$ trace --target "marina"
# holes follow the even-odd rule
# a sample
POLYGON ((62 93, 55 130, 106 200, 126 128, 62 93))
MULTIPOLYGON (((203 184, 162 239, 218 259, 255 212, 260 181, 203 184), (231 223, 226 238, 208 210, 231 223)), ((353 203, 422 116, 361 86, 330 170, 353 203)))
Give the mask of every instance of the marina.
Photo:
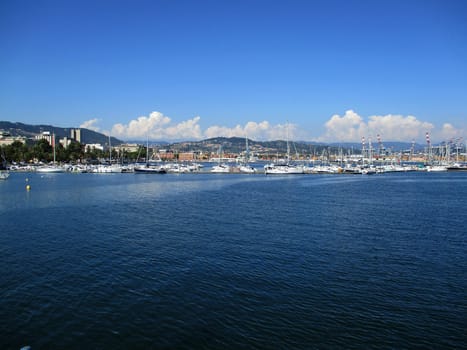
MULTIPOLYGON (((273 155, 262 153, 253 154, 249 147, 248 138, 245 138, 244 150, 234 153, 224 154, 221 142, 215 155, 206 153, 207 159, 198 159, 201 152, 176 153, 149 147, 149 139, 144 147, 137 146, 139 151, 132 160, 123 158, 124 152, 121 152, 122 157, 112 157, 113 150, 110 146, 107 152, 108 157, 92 160, 84 158, 74 162, 57 162, 53 145, 53 161, 49 163, 31 161, 27 162, 4 161, 3 167, 12 172, 30 172, 53 173, 63 172, 84 173, 135 173, 158 174, 174 173, 178 174, 191 173, 234 174, 238 173, 258 175, 338 174, 353 175, 370 175, 386 173, 419 171, 426 172, 467 171, 466 146, 459 141, 433 146, 429 140, 425 149, 416 151, 414 142, 409 150, 392 151, 387 149, 378 137, 378 146, 374 147, 370 139, 367 143, 363 137, 360 150, 346 149, 339 147, 335 148, 320 146, 322 150, 320 155, 313 152, 307 155, 301 155, 297 152, 295 144, 289 141, 287 136, 285 153, 273 155), (141 150, 145 150, 145 158, 141 158, 141 150), (290 152, 293 145, 295 156, 290 152)), ((55 134, 46 133, 54 146, 55 134)), ((229 139, 222 139, 226 144, 229 139)))

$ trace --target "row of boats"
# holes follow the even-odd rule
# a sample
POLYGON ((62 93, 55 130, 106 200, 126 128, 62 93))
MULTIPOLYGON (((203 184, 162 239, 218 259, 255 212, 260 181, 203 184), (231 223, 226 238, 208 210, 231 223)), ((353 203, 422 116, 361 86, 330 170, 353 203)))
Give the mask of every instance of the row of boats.
POLYGON ((431 172, 452 171, 467 171, 467 164, 457 163, 446 165, 429 165, 397 164, 369 165, 364 165, 346 164, 345 166, 334 164, 323 164, 310 166, 306 165, 278 164, 273 163, 265 166, 264 169, 265 174, 358 174, 369 175, 381 173, 400 172, 425 171, 431 172))
MULTIPOLYGON (((227 163, 219 163, 215 165, 209 165, 208 170, 204 170, 205 165, 198 163, 144 163, 121 165, 123 164, 104 164, 90 165, 78 164, 72 165, 68 164, 60 165, 56 164, 35 166, 37 165, 14 165, 10 167, 11 171, 32 171, 40 173, 63 173, 67 172, 80 173, 142 173, 151 174, 207 172, 212 173, 239 173, 252 174, 263 173, 269 175, 316 174, 359 174, 368 175, 381 173, 398 172, 423 171, 433 172, 452 171, 467 171, 467 163, 459 163, 430 165, 398 164, 364 165, 351 164, 341 165, 329 163, 330 164, 298 164, 277 162, 264 165, 255 163, 255 167, 248 163, 237 165, 231 165, 227 163)), ((9 171, 0 171, 0 179, 6 179, 9 175, 9 171)))
MULTIPOLYGON (((148 163, 143 164, 134 164, 130 165, 112 164, 84 165, 80 164, 72 165, 54 165, 36 166, 38 167, 30 166, 22 169, 21 170, 32 171, 43 173, 61 173, 65 172, 82 173, 148 173, 161 174, 170 172, 171 173, 184 173, 201 171, 200 170, 203 166, 202 164, 194 163, 187 164, 169 163, 163 165, 148 163)), ((9 168, 13 170, 20 170, 19 169, 9 168)))

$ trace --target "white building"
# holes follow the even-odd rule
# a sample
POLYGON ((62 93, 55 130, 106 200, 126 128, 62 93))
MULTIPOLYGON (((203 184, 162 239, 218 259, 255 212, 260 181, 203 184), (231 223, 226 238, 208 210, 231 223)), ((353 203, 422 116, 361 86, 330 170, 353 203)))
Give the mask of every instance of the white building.
POLYGON ((11 145, 13 142, 18 141, 19 141, 24 144, 26 141, 26 137, 20 136, 13 136, 9 133, 4 131, 0 131, 0 146, 4 146, 11 145))
POLYGON ((104 150, 104 146, 100 144, 86 144, 85 147, 86 152, 88 152, 88 150, 92 151, 93 150, 99 150, 103 151, 104 150))
POLYGON ((53 145, 52 140, 54 136, 54 135, 49 132, 51 131, 45 131, 40 134, 35 136, 35 139, 39 141, 40 140, 44 139, 47 140, 50 145, 53 145))

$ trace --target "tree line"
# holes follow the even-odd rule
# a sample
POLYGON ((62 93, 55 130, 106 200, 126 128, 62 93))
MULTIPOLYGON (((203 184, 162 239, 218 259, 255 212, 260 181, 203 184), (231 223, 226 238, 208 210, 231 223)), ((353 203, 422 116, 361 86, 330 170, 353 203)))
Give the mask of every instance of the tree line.
MULTIPOLYGON (((15 141, 9 145, 0 146, 2 159, 8 163, 34 163, 38 162, 49 163, 54 160, 54 151, 52 146, 47 140, 43 139, 33 143, 23 143, 19 141, 15 141)), ((59 143, 56 144, 55 151, 55 160, 58 162, 77 163, 75 162, 88 163, 96 162, 105 158, 109 158, 109 152, 93 148, 86 149, 84 145, 76 141, 71 141, 71 143, 66 147, 59 143)), ((128 162, 136 159, 139 152, 125 152, 125 154, 119 154, 116 150, 112 150, 112 159, 122 159, 128 162)))

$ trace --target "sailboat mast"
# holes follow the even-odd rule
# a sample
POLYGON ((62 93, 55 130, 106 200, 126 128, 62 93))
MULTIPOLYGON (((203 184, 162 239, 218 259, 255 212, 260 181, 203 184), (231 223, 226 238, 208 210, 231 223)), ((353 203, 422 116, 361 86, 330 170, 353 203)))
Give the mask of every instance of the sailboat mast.
POLYGON ((149 135, 147 135, 147 140, 146 155, 146 162, 148 165, 149 161, 149 135))
POLYGON ((290 154, 289 137, 289 124, 287 121, 286 133, 286 137, 287 153, 287 164, 289 164, 290 160, 290 154))
POLYGON ((245 163, 246 165, 249 161, 249 151, 248 142, 248 138, 246 135, 245 139, 246 143, 245 159, 245 163))
POLYGON ((113 163, 112 162, 111 155, 111 137, 109 133, 109 164, 113 163))
POLYGON ((55 141, 55 135, 53 132, 52 136, 52 140, 53 154, 53 164, 56 164, 56 156, 55 141))

